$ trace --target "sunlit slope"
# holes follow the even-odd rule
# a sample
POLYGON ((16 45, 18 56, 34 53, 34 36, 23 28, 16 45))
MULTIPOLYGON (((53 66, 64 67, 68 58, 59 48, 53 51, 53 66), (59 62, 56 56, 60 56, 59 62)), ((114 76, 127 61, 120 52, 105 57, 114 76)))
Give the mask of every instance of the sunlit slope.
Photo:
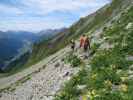
MULTIPOLYGON (((90 44, 92 45, 92 50, 96 50, 95 51, 94 55, 92 55, 91 60, 88 60, 89 63, 85 63, 82 67, 81 65, 81 70, 77 75, 73 76, 70 81, 66 83, 64 87, 57 97, 56 95, 55 100, 80 100, 78 99, 87 100, 133 100, 133 91, 132 93, 133 85, 132 87, 133 81, 133 30, 133 9, 132 2, 127 0, 127 2, 131 2, 129 6, 124 6, 127 4, 126 3, 122 6, 119 8, 126 7, 125 9, 121 10, 121 11, 117 17, 117 19, 115 15, 112 20, 111 18, 111 22, 108 27, 105 25, 98 39, 97 40, 98 42, 94 44, 90 44)), ((116 1, 111 4, 113 6, 118 2, 115 0, 116 1)), ((123 0, 120 1, 123 2, 123 0)), ((115 8, 114 11, 116 11, 115 8)), ((94 39, 93 37, 92 40, 94 39)))

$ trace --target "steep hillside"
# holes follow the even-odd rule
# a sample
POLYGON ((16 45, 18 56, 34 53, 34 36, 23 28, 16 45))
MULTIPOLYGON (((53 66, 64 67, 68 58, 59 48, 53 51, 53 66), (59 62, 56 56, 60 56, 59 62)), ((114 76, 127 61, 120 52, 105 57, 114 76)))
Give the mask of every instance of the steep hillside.
POLYGON ((34 49, 28 61, 26 66, 31 65, 43 59, 41 62, 34 65, 29 69, 15 75, 14 76, 18 76, 17 79, 11 80, 15 77, 8 77, 7 80, 4 78, 0 83, 3 84, 6 80, 8 82, 13 81, 13 83, 0 91, 0 99, 2 100, 12 98, 10 99, 25 100, 33 99, 42 100, 53 100, 54 96, 56 100, 133 100, 133 55, 133 4, 133 0, 113 0, 112 3, 107 5, 95 13, 83 18, 76 23, 72 25, 69 29, 65 30, 65 32, 58 33, 55 37, 46 42, 43 41, 34 45, 34 49), (90 55, 89 59, 83 60, 80 50, 75 51, 74 55, 69 54, 69 47, 61 49, 67 45, 72 38, 78 39, 81 34, 85 34, 91 37, 91 48, 90 55), (54 53, 60 49, 62 50, 51 56, 44 60, 44 58, 54 53), (73 73, 73 69, 74 70, 79 73, 73 73))
POLYGON ((43 30, 38 33, 39 37, 41 38, 40 41, 48 40, 53 37, 57 34, 61 32, 63 32, 67 29, 66 28, 63 28, 59 29, 51 29, 43 30), (43 37, 43 38, 42 39, 42 37, 43 37))
MULTIPOLYGON (((73 24, 70 28, 66 29, 62 32, 58 33, 57 35, 46 41, 47 40, 42 41, 38 43, 34 44, 32 53, 28 56, 28 60, 21 66, 19 64, 15 64, 16 68, 17 68, 15 72, 17 72, 17 69, 20 68, 27 68, 27 66, 30 66, 38 62, 48 56, 51 55, 61 49, 68 45, 71 39, 75 38, 76 39, 82 34, 88 33, 91 34, 97 29, 101 26, 103 26, 104 29, 104 24, 110 22, 115 16, 119 16, 120 12, 128 6, 132 0, 124 1, 126 0, 113 0, 113 3, 105 6, 99 10, 92 14, 88 16, 82 18, 77 22, 73 24)), ((91 39, 93 36, 92 34, 92 36, 91 39)), ((111 22, 113 22, 112 20, 111 22)), ((100 29, 99 31, 101 31, 100 29)))
MULTIPOLYGON (((132 72, 133 64, 133 15, 133 11, 132 0, 130 1, 126 0, 126 2, 123 2, 123 0, 117 0, 119 1, 114 0, 112 4, 109 6, 113 6, 115 12, 116 11, 117 11, 119 7, 122 8, 122 7, 126 7, 125 9, 121 10, 120 15, 116 17, 114 14, 114 18, 110 20, 111 24, 108 25, 110 26, 106 26, 107 25, 105 22, 105 26, 102 31, 98 35, 96 31, 90 36, 96 36, 99 35, 96 41, 98 41, 93 44, 92 42, 92 50, 95 50, 95 53, 89 61, 88 59, 89 64, 85 63, 85 65, 81 66, 81 71, 76 75, 71 78, 69 82, 67 82, 62 90, 55 98, 55 100, 80 100, 78 99, 85 100, 133 100, 133 90, 132 92, 133 86, 132 87, 133 81, 133 70, 132 72), (115 8, 115 6, 118 2, 117 8, 115 8), (124 6, 128 3, 131 3, 127 6, 124 6), (120 4, 124 4, 123 6, 120 4)), ((93 37, 91 41, 95 41, 95 38, 93 37)))
POLYGON ((42 41, 41 43, 34 45, 34 49, 31 56, 26 65, 27 66, 31 65, 43 59, 49 55, 53 54, 54 53, 60 49, 64 47, 69 43, 72 38, 78 38, 81 34, 86 33, 89 31, 91 33, 95 30, 100 26, 102 26, 110 20, 115 16, 117 16, 121 11, 127 7, 130 3, 124 0, 113 0, 113 3, 109 5, 107 5, 96 12, 86 17, 82 18, 77 22, 72 25, 69 29, 65 30, 65 31, 58 34, 53 38, 49 41, 46 42, 45 40, 44 42, 42 41))

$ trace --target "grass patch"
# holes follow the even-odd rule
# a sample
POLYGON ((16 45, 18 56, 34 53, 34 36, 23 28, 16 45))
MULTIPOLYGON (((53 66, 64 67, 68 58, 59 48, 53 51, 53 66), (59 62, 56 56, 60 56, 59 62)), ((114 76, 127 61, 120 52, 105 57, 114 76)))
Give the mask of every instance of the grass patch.
POLYGON ((67 63, 71 64, 72 67, 79 67, 82 63, 81 59, 77 57, 77 56, 73 54, 68 54, 70 55, 66 56, 65 61, 65 63, 67 63))

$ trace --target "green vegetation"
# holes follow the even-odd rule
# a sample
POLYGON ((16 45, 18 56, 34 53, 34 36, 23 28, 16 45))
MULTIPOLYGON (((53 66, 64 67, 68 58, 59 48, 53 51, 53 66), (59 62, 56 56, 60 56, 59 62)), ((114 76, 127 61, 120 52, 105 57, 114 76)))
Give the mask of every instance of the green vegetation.
POLYGON ((77 67, 81 65, 82 63, 81 59, 76 56, 77 55, 71 54, 69 55, 65 58, 65 63, 70 63, 72 67, 77 67))
POLYGON ((94 43, 91 47, 91 55, 95 54, 97 51, 100 45, 99 43, 94 43))
MULTIPOLYGON (((70 81, 66 83, 64 87, 55 98, 55 100, 79 100, 80 97, 81 99, 82 100, 133 100, 133 90, 132 92, 133 86, 133 79, 130 79, 130 75, 128 73, 130 67, 133 63, 132 61, 129 61, 125 58, 129 55, 133 56, 132 52, 133 48, 133 25, 130 29, 126 29, 126 27, 129 23, 133 23, 133 7, 131 7, 128 11, 124 12, 118 20, 112 23, 111 27, 108 27, 104 30, 103 35, 101 38, 104 39, 105 37, 105 42, 115 45, 111 48, 102 50, 95 47, 100 47, 94 45, 95 54, 92 58, 90 62, 91 70, 90 70, 84 66, 84 68, 76 75, 72 77, 70 81), (85 85, 86 87, 87 88, 79 89, 78 88, 79 85, 85 85)), ((113 3, 118 3, 114 1, 113 1, 113 3)))

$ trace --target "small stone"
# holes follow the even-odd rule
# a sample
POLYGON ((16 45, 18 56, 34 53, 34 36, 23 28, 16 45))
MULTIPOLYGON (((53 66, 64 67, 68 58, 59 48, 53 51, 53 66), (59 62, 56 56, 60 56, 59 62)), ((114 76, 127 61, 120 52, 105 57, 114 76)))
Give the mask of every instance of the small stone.
POLYGON ((133 71, 133 67, 131 67, 130 70, 133 71))
POLYGON ((102 50, 107 49, 107 50, 114 47, 114 45, 107 43, 103 43, 100 47, 99 49, 102 50))
POLYGON ((133 75, 131 75, 130 74, 129 79, 133 79, 133 75))
POLYGON ((126 60, 131 61, 133 61, 133 56, 128 56, 127 55, 126 60))
POLYGON ((115 91, 119 89, 119 86, 117 85, 112 85, 112 91, 115 91))
POLYGON ((58 62, 54 65, 56 68, 60 66, 60 63, 58 62))
POLYGON ((119 70, 118 69, 116 73, 119 74, 123 71, 120 69, 119 70))
POLYGON ((45 69, 46 67, 46 65, 42 65, 44 66, 41 68, 45 69))
POLYGON ((68 77, 67 80, 68 81, 72 78, 70 77, 68 77))
POLYGON ((62 76, 65 77, 67 76, 71 73, 68 72, 64 72, 66 73, 62 76))
POLYGON ((2 95, 0 92, 0 97, 1 99, 2 95))
POLYGON ((133 65, 131 65, 130 68, 131 71, 133 71, 133 65))
POLYGON ((78 90, 82 90, 86 88, 86 85, 78 85, 77 88, 78 90))
POLYGON ((62 58, 61 61, 64 61, 66 59, 62 58))
POLYGON ((86 65, 87 68, 91 68, 91 65, 86 65))
POLYGON ((33 95, 32 94, 29 98, 29 100, 32 100, 33 99, 33 95))
POLYGON ((129 70, 128 72, 130 75, 133 74, 133 71, 129 70))

